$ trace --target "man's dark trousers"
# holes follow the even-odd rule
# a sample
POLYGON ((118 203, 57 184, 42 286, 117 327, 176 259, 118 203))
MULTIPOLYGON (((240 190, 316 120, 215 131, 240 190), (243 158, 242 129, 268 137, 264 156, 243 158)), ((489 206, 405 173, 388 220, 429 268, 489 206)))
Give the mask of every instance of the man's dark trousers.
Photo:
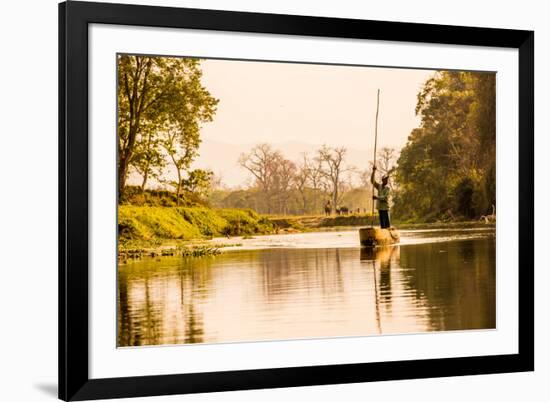
POLYGON ((384 229, 385 228, 389 228, 390 226, 389 211, 387 210, 380 210, 378 211, 379 213, 380 227, 384 229))

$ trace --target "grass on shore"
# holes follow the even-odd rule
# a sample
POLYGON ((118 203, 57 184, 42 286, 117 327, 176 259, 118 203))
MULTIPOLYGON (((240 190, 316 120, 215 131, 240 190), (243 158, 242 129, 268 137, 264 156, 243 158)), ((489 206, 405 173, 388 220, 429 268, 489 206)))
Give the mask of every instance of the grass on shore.
POLYGON ((218 236, 232 236, 262 234, 273 233, 274 227, 270 221, 251 210, 231 209, 212 209, 204 207, 169 207, 120 205, 118 211, 118 219, 119 241, 121 245, 135 243, 151 244, 162 243, 168 240, 189 240, 206 239, 218 236))
MULTIPOLYGON (((358 227, 371 225, 372 217, 368 214, 357 214, 334 216, 262 216, 250 209, 213 209, 206 207, 172 207, 121 205, 118 210, 119 256, 124 259, 146 256, 180 255, 185 256, 217 255, 223 245, 212 244, 206 240, 221 236, 242 236, 246 238, 256 235, 279 233, 290 233, 337 229, 344 227, 358 227)), ((443 227, 448 228, 463 228, 479 226, 481 222, 467 222, 415 224, 394 222, 401 229, 415 229, 443 227)))

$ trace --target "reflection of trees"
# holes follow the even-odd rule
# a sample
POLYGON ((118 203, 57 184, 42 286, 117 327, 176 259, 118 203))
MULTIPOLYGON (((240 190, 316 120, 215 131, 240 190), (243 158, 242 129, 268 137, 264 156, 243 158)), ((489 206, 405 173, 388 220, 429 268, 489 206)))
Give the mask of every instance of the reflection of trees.
POLYGON ((202 302, 205 297, 205 290, 211 280, 211 259, 189 259, 182 264, 181 259, 167 260, 167 266, 161 266, 153 260, 140 262, 119 269, 118 282, 118 346, 133 346, 178 343, 198 343, 204 341, 202 302), (162 275, 157 274, 162 269, 162 275))
MULTIPOLYGON (((145 291, 145 303, 140 308, 144 311, 139 315, 145 316, 145 320, 141 320, 138 327, 142 327, 142 333, 145 333, 145 344, 158 344, 161 322, 162 317, 159 314, 159 310, 156 304, 156 300, 152 299, 151 294, 154 289, 151 289, 151 282, 149 277, 145 277, 144 283, 145 291)), ((133 346, 137 346, 141 343, 137 343, 133 346)))
POLYGON ((118 346, 137 346, 149 344, 154 344, 158 342, 160 329, 160 317, 156 314, 151 296, 150 282, 148 277, 140 277, 133 281, 128 282, 128 271, 123 274, 119 274, 118 299, 118 346), (140 302, 136 304, 133 298, 133 293, 140 293, 140 302))
POLYGON ((203 336, 204 334, 203 326, 204 326, 203 318, 202 314, 197 314, 193 302, 190 302, 187 307, 187 313, 185 319, 185 334, 184 343, 200 343, 204 342, 203 336))
POLYGON ((126 346, 131 345, 132 320, 130 319, 128 297, 128 284, 126 275, 126 271, 119 271, 118 280, 118 292, 117 315, 117 333, 118 337, 117 346, 126 346))
POLYGON ((428 308, 431 326, 435 330, 476 329, 483 328, 494 328, 496 320, 495 279, 495 254, 494 239, 473 240, 457 241, 406 246, 402 246, 400 259, 405 286, 414 294, 418 304, 426 303, 428 308))
POLYGON ((235 328, 243 326, 242 333, 252 339, 282 334, 286 337, 298 334, 345 334, 346 328, 355 333, 374 333, 377 327, 383 333, 435 330, 490 328, 495 326, 495 239, 472 240, 398 246, 362 250, 358 261, 359 249, 274 249, 229 253, 218 257, 183 260, 179 258, 132 263, 119 269, 118 306, 118 346, 182 343, 196 343, 238 338, 241 334, 235 328))
MULTIPOLYGON (((183 334, 178 333, 176 337, 178 339, 184 338, 184 343, 200 343, 204 341, 203 337, 204 333, 203 326, 204 326, 203 315, 200 310, 198 312, 196 306, 197 302, 204 299, 204 290, 211 277, 211 271, 208 266, 205 266, 204 261, 201 261, 190 269, 184 268, 179 268, 178 273, 180 284, 180 314, 185 322, 183 334)), ((186 262, 191 262, 194 260, 188 258, 186 262)))
POLYGON ((343 297, 342 249, 328 249, 324 250, 312 249, 297 249, 283 253, 278 250, 265 250, 258 254, 259 262, 262 267, 262 279, 264 296, 268 303, 276 300, 280 301, 282 296, 287 301, 291 301, 295 293, 294 290, 298 291, 297 284, 306 283, 322 294, 324 298, 343 297))

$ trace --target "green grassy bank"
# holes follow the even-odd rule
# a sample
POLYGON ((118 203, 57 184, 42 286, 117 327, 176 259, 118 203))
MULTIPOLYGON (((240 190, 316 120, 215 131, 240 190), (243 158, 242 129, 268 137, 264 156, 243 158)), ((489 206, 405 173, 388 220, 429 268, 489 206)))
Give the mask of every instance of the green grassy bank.
POLYGON ((140 241, 144 243, 158 243, 168 240, 190 240, 205 239, 217 236, 234 236, 273 233, 274 227, 270 221, 251 210, 233 209, 212 209, 204 207, 176 207, 142 206, 120 205, 118 212, 118 226, 120 243, 140 241))
MULTIPOLYGON (((194 253, 215 254, 216 250, 205 249, 205 240, 213 237, 226 236, 246 236, 277 233, 291 233, 337 229, 341 227, 358 227, 370 225, 373 220, 370 215, 321 216, 262 216, 250 209, 214 209, 203 206, 181 207, 147 206, 121 205, 118 210, 119 252, 140 254, 146 249, 155 254, 169 253, 174 249, 180 250, 184 256, 191 247, 194 253)), ((416 224, 393 222, 399 229, 446 228, 464 228, 480 226, 480 222, 464 222, 421 224, 416 224)), ((373 222, 378 223, 376 216, 373 222)), ((494 227, 494 223, 489 225, 494 227)))

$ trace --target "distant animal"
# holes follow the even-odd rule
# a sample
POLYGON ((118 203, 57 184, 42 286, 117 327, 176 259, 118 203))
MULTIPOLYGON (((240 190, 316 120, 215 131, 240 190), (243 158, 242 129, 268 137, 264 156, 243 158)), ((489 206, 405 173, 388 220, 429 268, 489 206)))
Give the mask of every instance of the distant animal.
POLYGON ((345 206, 344 206, 337 208, 336 211, 338 215, 347 215, 349 212, 349 208, 345 206))
POLYGON ((324 211, 326 216, 330 216, 332 211, 332 209, 330 201, 327 201, 327 202, 324 207, 324 211))

